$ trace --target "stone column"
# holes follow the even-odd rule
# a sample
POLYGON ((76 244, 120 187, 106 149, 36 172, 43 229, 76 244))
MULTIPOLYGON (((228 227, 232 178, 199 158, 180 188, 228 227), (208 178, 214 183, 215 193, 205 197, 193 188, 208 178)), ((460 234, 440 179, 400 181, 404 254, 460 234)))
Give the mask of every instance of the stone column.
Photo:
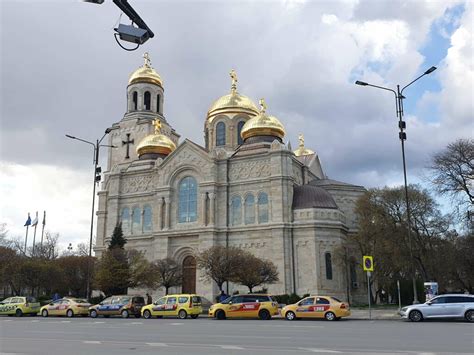
POLYGON ((207 194, 206 192, 202 192, 201 195, 201 217, 202 225, 205 226, 207 225, 207 210, 206 206, 207 198, 207 194))
POLYGON ((163 199, 162 197, 158 197, 157 212, 157 216, 155 219, 156 223, 156 227, 158 230, 162 230, 163 228, 162 214, 163 206, 163 199))
POLYGON ((169 229, 170 227, 170 214, 171 212, 170 199, 169 197, 165 197, 165 209, 166 207, 165 213, 164 229, 169 229))
POLYGON ((214 225, 215 223, 215 200, 216 196, 215 192, 209 192, 209 223, 210 225, 214 225))

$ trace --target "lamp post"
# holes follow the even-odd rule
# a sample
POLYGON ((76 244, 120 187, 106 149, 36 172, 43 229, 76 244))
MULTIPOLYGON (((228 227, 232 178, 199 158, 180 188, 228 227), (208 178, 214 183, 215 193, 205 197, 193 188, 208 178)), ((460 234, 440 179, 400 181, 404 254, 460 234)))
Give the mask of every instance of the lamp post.
POLYGON ((399 120, 398 124, 399 128, 399 138, 401 142, 404 181, 405 199, 407 215, 407 233, 409 244, 410 259, 414 299, 413 300, 413 304, 419 303, 416 287, 415 272, 412 243, 411 234, 410 206, 409 202, 406 167, 405 150, 404 142, 407 138, 405 131, 406 127, 406 123, 403 119, 404 114, 403 107, 403 99, 407 98, 403 95, 403 91, 422 77, 431 73, 437 69, 434 65, 421 75, 414 79, 400 90, 400 85, 397 85, 396 91, 392 89, 367 83, 362 81, 356 81, 355 84, 362 86, 369 86, 384 90, 393 92, 395 96, 396 110, 397 117, 399 120))
POLYGON ((107 128, 104 134, 101 139, 97 139, 95 143, 73 136, 66 134, 65 137, 76 140, 92 145, 94 150, 93 160, 94 168, 93 190, 91 214, 90 236, 89 243, 89 258, 87 264, 87 279, 86 294, 86 298, 90 298, 90 265, 91 261, 93 232, 94 220, 95 198, 96 184, 100 181, 100 177, 101 169, 98 165, 99 155, 99 150, 101 146, 110 147, 115 147, 110 145, 102 145, 100 144, 107 134, 111 132, 111 128, 107 128))

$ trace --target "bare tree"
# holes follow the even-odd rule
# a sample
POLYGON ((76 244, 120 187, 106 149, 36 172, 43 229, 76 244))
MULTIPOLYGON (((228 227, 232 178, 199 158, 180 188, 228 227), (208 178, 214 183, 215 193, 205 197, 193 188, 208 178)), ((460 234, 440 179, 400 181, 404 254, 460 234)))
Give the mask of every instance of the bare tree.
POLYGON ((158 286, 165 287, 165 293, 168 294, 169 287, 177 286, 181 285, 182 281, 182 269, 180 265, 173 259, 169 258, 159 260, 155 261, 154 266, 155 272, 159 275, 158 286))
POLYGON ((266 284, 270 284, 279 281, 277 267, 270 261, 261 259, 246 251, 242 256, 242 261, 237 271, 237 275, 233 281, 248 287, 250 292, 252 292, 254 287, 266 284))

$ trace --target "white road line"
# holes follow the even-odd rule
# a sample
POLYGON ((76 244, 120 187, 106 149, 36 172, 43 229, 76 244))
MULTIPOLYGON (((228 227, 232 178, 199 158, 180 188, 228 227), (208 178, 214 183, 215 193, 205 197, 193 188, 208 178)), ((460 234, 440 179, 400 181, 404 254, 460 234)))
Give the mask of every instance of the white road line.
POLYGON ((101 344, 101 341, 83 341, 83 343, 88 344, 101 344))
POLYGON ((150 346, 163 347, 167 347, 168 345, 164 343, 145 343, 150 346))
POLYGON ((10 322, 14 320, 7 319, 2 321, 6 322, 10 322))
POLYGON ((39 322, 39 320, 31 320, 31 322, 39 322))
POLYGON ((341 351, 331 350, 326 349, 308 348, 298 348, 298 349, 316 353, 342 353, 341 351))
POLYGON ((61 321, 61 323, 71 323, 71 321, 61 321))
POLYGON ((184 323, 171 323, 171 325, 181 325, 184 323))
POLYGON ((102 321, 97 321, 93 322, 93 324, 103 324, 106 322, 102 321))
POLYGON ((230 350, 244 350, 244 348, 238 346, 228 345, 220 345, 219 347, 223 349, 230 350))
POLYGON ((133 322, 130 324, 143 324, 143 322, 133 322))

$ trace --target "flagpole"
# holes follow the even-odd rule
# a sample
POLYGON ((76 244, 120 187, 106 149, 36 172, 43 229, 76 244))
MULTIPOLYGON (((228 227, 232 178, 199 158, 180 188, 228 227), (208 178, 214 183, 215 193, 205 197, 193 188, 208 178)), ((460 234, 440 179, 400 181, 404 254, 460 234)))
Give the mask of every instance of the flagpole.
POLYGON ((34 221, 34 233, 33 246, 32 253, 34 256, 35 248, 35 241, 37 228, 38 220, 38 211, 36 211, 36 217, 34 221))
POLYGON ((24 251, 25 257, 26 255, 27 249, 27 245, 28 231, 29 225, 27 225, 26 228, 25 244, 24 251))
POLYGON ((46 211, 44 211, 44 215, 42 225, 41 241, 41 248, 42 250, 43 243, 43 239, 44 231, 46 220, 45 221, 46 215, 46 211))

